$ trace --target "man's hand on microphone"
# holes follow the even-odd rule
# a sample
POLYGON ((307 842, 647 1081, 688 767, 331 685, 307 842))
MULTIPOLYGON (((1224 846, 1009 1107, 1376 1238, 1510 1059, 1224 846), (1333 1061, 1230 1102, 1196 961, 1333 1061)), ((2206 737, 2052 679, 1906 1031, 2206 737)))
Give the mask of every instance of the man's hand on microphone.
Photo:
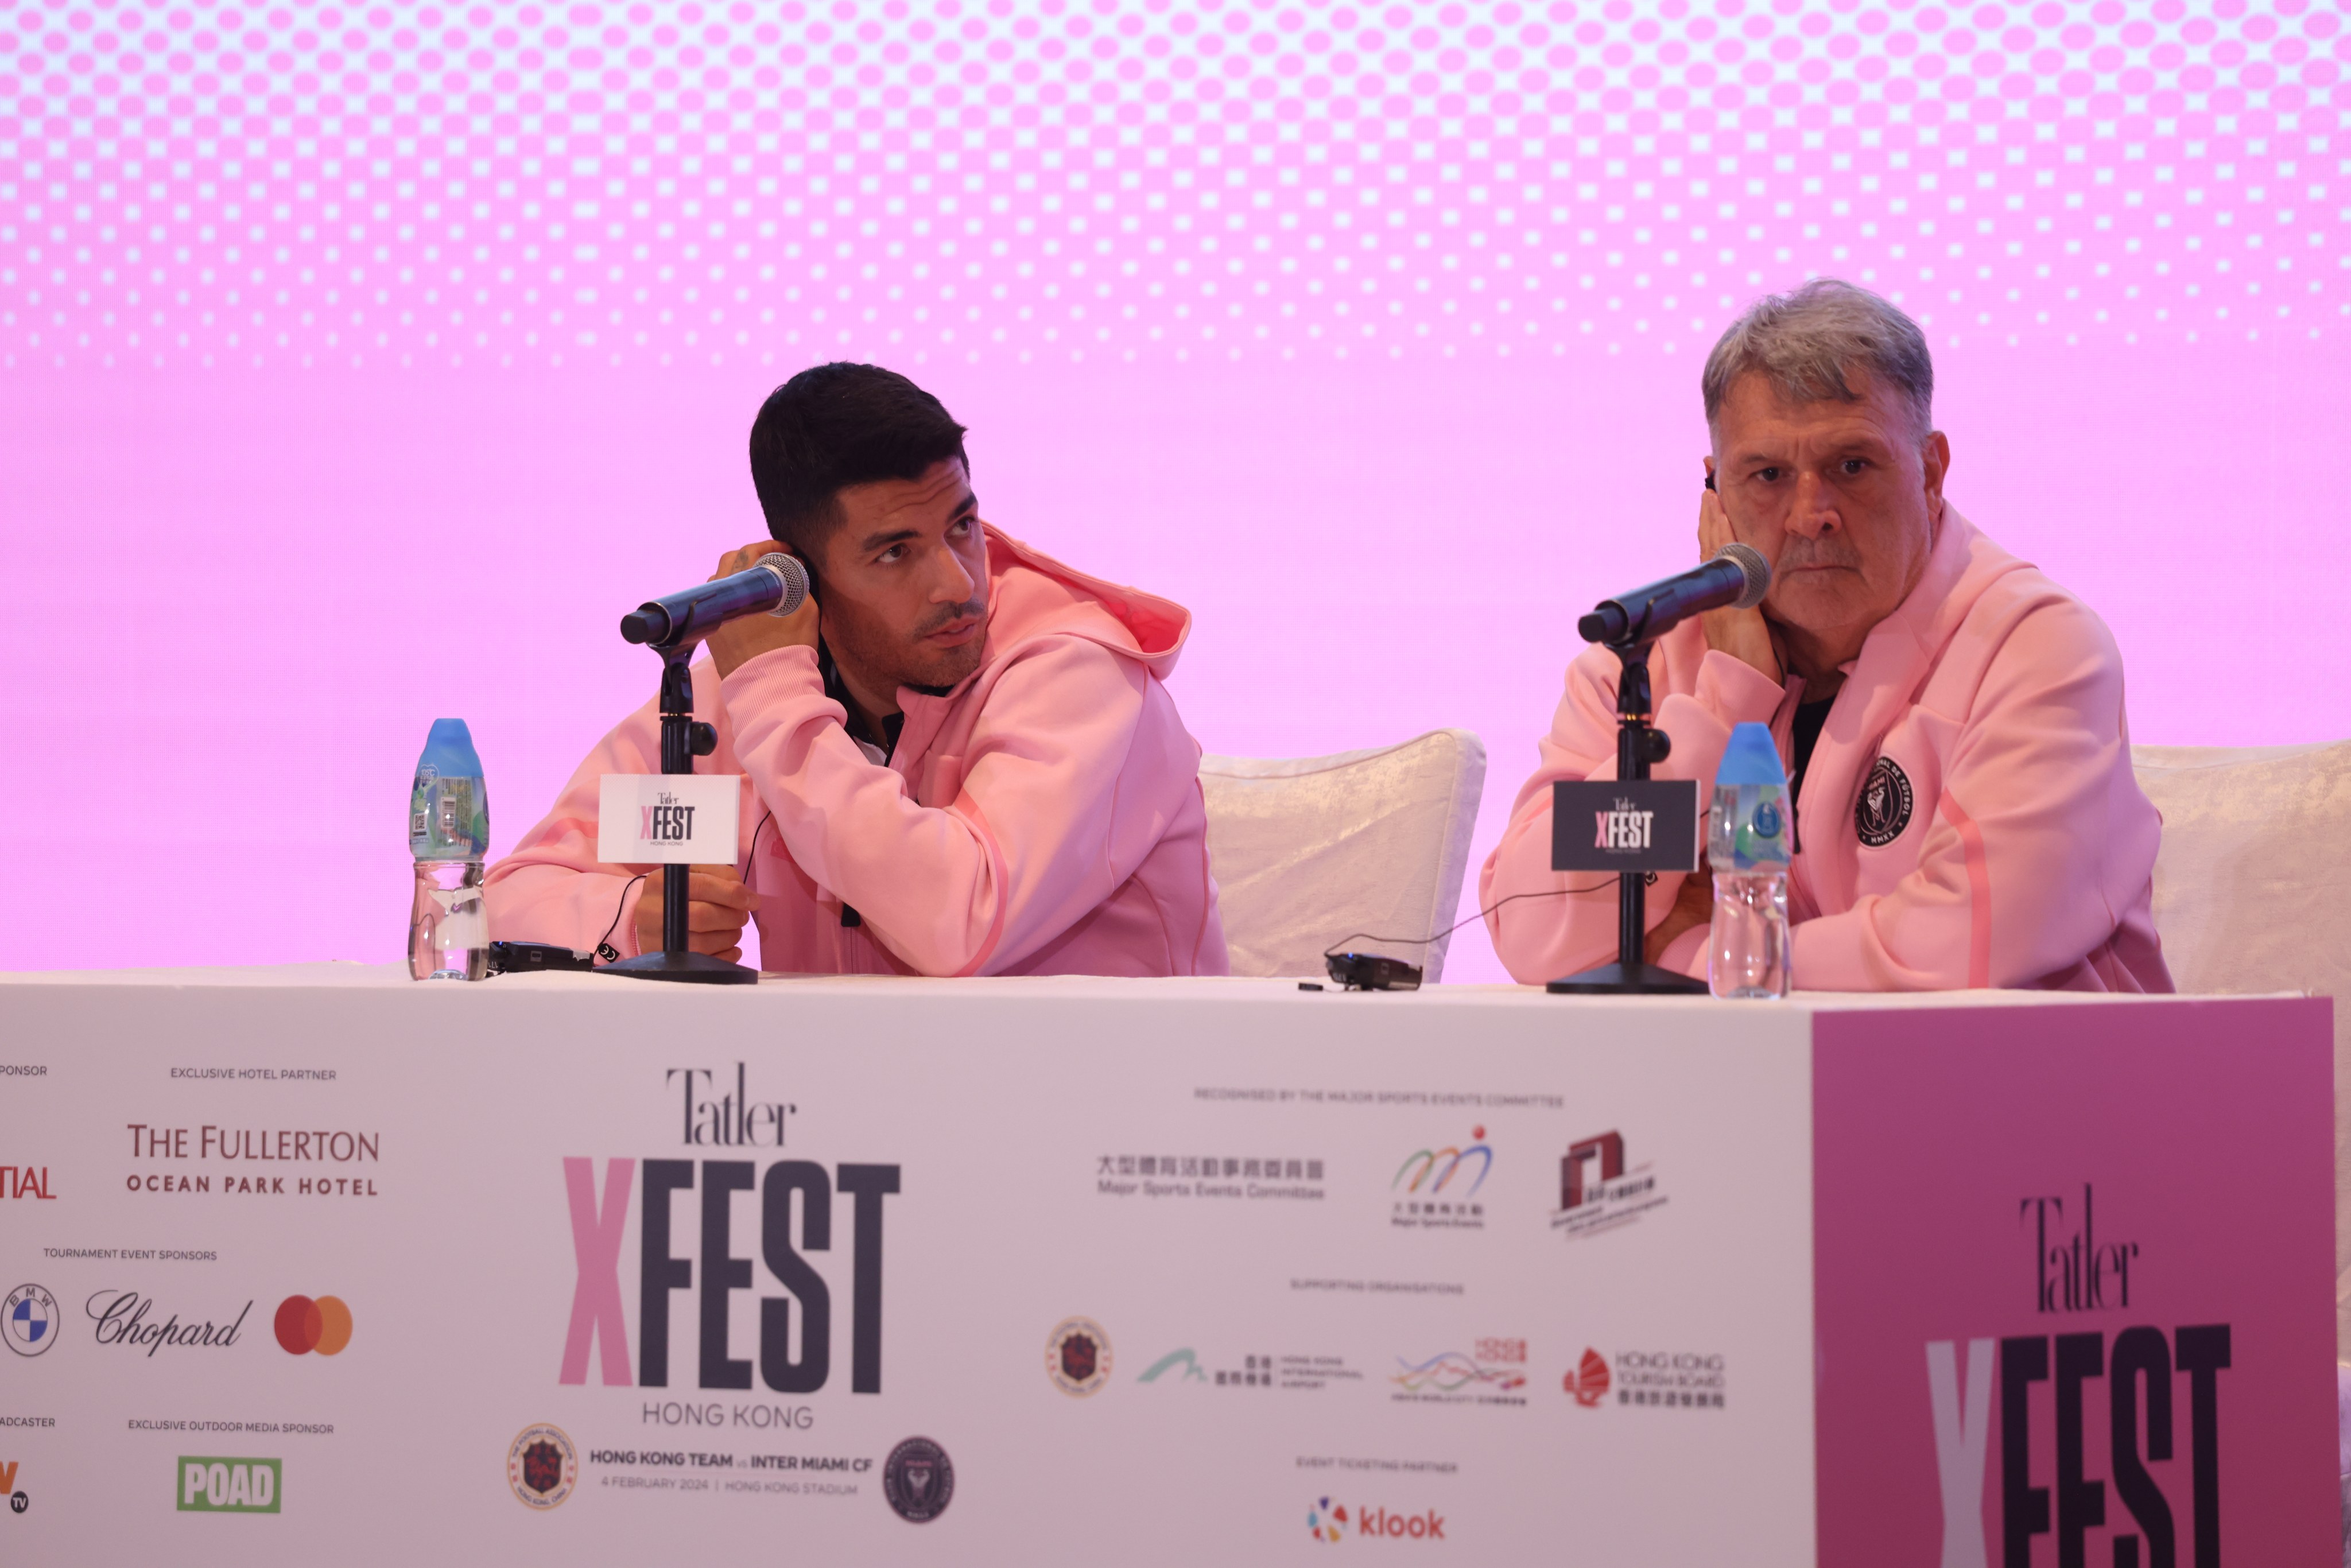
MULTIPOLYGON (((1784 665, 1774 632, 1759 607, 1741 610, 1728 607, 1703 612, 1699 618, 1708 646, 1745 662, 1776 684, 1782 684, 1784 665)), ((1725 546, 1738 540, 1719 495, 1713 488, 1701 491, 1698 536, 1700 561, 1709 559, 1725 546)))
MULTIPOLYGON (((720 625, 705 642, 722 679, 758 654, 789 646, 818 646, 820 613, 812 593, 790 615, 779 618, 771 615, 747 614, 720 625)), ((774 553, 789 553, 772 540, 762 540, 723 556, 709 581, 752 569, 762 558, 774 553)))
MULTIPOLYGON (((688 921, 688 949, 734 962, 741 959, 740 937, 758 899, 731 866, 690 867, 688 921)), ((634 927, 640 954, 664 951, 663 918, 665 876, 658 866, 646 877, 636 909, 634 927)))

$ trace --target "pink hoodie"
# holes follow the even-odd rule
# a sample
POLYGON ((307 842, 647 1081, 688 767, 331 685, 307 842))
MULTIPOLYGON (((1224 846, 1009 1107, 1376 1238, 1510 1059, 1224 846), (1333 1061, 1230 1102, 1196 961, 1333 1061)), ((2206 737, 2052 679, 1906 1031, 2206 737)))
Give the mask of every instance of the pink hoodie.
MULTIPOLYGON (((788 648, 753 657, 723 681, 707 660, 694 666, 696 711, 717 728, 717 749, 695 771, 745 776, 738 866, 758 839, 751 870, 763 969, 827 973, 1225 975, 1228 963, 1208 861, 1196 746, 1163 686, 1189 629, 1189 613, 1168 601, 1088 578, 988 528, 990 595, 982 666, 945 697, 901 689, 904 726, 888 766, 873 764, 844 727, 845 710, 824 694, 813 649, 788 648), (863 924, 841 925, 844 901, 863 924)), ((633 866, 602 865, 594 857, 601 776, 659 771, 657 706, 650 702, 609 735, 577 771, 551 812, 485 880, 494 936, 590 948, 606 933, 623 956, 635 954, 633 866)))
MULTIPOLYGON (((2172 990, 2149 909, 2160 820, 2131 773, 2120 656, 2105 625, 2085 605, 1947 507, 1927 570, 1905 602, 1870 632, 1831 709, 1796 801, 1801 845, 1789 887, 1794 984, 1808 990, 1873 991, 2000 987, 2139 992, 2172 990)), ((1786 761, 1802 680, 1792 674, 1781 687, 1739 659, 1708 649, 1694 619, 1656 643, 1651 664, 1657 724, 1673 740, 1656 777, 1699 780, 1702 810, 1732 724, 1769 723, 1786 761)), ((1614 777, 1615 657, 1596 645, 1575 658, 1536 774, 1519 794, 1509 828, 1481 873, 1481 903, 1593 882, 1593 877, 1550 871, 1552 781, 1614 777)), ((1487 916, 1498 954, 1520 982, 1545 982, 1614 958, 1616 894, 1613 879, 1595 891, 1510 903, 1487 916)), ((1671 943, 1661 962, 1702 977, 1706 929, 1702 925, 1671 943)), ((1654 929, 1675 903, 1682 877, 1667 874, 1646 894, 1647 924, 1654 929)))

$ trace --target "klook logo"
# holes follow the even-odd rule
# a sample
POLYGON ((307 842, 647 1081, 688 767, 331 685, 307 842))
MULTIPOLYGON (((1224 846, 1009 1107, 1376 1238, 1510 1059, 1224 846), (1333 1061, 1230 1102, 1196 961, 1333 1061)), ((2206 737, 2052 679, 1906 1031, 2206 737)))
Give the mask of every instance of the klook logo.
POLYGON ((354 1327, 351 1312, 340 1299, 331 1295, 316 1298, 296 1295, 284 1300, 275 1314, 274 1328, 277 1340, 288 1354, 298 1355, 312 1353, 326 1356, 338 1355, 350 1343, 354 1327))
MULTIPOLYGON (((1352 1512, 1354 1535, 1390 1540, 1420 1541, 1445 1541, 1445 1517, 1430 1508, 1416 1513, 1395 1513, 1382 1506, 1357 1506, 1352 1512)), ((1352 1511, 1343 1502, 1335 1504, 1331 1497, 1317 1498, 1308 1515, 1310 1534, 1320 1542, 1336 1543, 1346 1538, 1352 1511)))

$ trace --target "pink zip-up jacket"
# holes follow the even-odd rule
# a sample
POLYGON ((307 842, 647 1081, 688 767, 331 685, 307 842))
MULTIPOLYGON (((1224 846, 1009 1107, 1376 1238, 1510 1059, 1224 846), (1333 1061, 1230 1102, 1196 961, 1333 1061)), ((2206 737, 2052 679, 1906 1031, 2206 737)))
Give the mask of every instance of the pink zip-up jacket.
MULTIPOLYGON (((1869 633, 1830 710, 1796 800, 1800 842, 1789 885, 1793 984, 1820 991, 1886 991, 1999 987, 2164 993, 2173 989, 2151 917, 2151 880, 2161 821, 2132 773, 2120 654, 2101 620, 2031 565, 2010 556, 1947 505, 1927 569, 1906 601, 1869 633)), ((1585 886, 1594 876, 1550 870, 1553 781, 1614 778, 1616 659, 1597 645, 1574 660, 1536 773, 1519 794, 1507 831, 1481 872, 1481 907, 1514 894, 1585 886)), ((1698 780, 1702 810, 1733 724, 1768 723, 1787 762, 1802 677, 1777 685, 1741 660, 1708 649, 1695 618, 1658 640, 1651 662, 1656 723, 1672 739, 1671 756, 1653 776, 1698 780)), ((1510 903, 1487 915, 1497 953, 1520 982, 1546 982, 1615 958, 1616 883, 1610 878, 1593 890, 1510 903)), ((1659 961, 1695 977, 1705 975, 1705 925, 1672 942, 1659 961)), ((1676 903, 1682 876, 1663 874, 1646 894, 1646 924, 1654 929, 1676 903)))
MULTIPOLYGON (((901 689, 903 728, 888 765, 875 764, 845 728, 845 710, 824 694, 814 650, 797 646, 757 655, 723 680, 707 660, 694 666, 696 715, 716 726, 718 747, 695 771, 744 777, 737 866, 748 856, 763 969, 809 973, 1224 975, 1229 967, 1208 860, 1197 747, 1164 687, 1189 630, 1189 612, 1166 601, 1084 576, 988 528, 990 593, 981 667, 943 697, 901 689), (862 916, 858 926, 841 924, 844 902, 862 916)), ((493 936, 590 948, 606 934, 624 956, 635 954, 633 866, 600 863, 595 855, 601 776, 659 771, 657 705, 649 703, 611 733, 580 767, 553 810, 485 879, 493 936)))

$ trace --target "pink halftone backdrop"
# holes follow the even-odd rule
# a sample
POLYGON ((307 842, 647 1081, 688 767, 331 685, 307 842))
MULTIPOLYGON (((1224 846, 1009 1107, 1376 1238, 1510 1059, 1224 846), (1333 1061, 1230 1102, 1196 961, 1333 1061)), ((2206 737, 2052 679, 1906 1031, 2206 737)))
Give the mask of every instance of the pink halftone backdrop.
MULTIPOLYGON (((1698 360, 1740 303, 1817 272, 1867 281, 1917 314, 1936 343, 1959 506, 2091 599, 2122 639, 2141 739, 2251 744, 2351 733, 2351 671, 2324 570, 2346 449, 2337 400, 2351 313, 2339 15, 2291 1, 1954 7, 1852 4, 1171 5, 1160 0, 407 8, 0 1, 0 500, 14 613, 0 619, 0 841, 17 873, 0 962, 21 967, 394 956, 404 909, 402 790, 430 717, 467 716, 489 766, 496 841, 511 844, 596 732, 651 691, 651 663, 611 632, 618 612, 759 533, 741 437, 766 388, 816 358, 869 357, 915 373, 967 421, 987 515, 1073 563, 1178 596, 1200 619, 1174 691, 1211 750, 1291 755, 1378 743, 1446 723, 1478 728, 1494 758, 1479 850, 1496 834, 1572 652, 1573 612, 1692 552, 1698 360)), ((1464 933, 1451 977, 1499 977, 1480 935, 1464 933)))

